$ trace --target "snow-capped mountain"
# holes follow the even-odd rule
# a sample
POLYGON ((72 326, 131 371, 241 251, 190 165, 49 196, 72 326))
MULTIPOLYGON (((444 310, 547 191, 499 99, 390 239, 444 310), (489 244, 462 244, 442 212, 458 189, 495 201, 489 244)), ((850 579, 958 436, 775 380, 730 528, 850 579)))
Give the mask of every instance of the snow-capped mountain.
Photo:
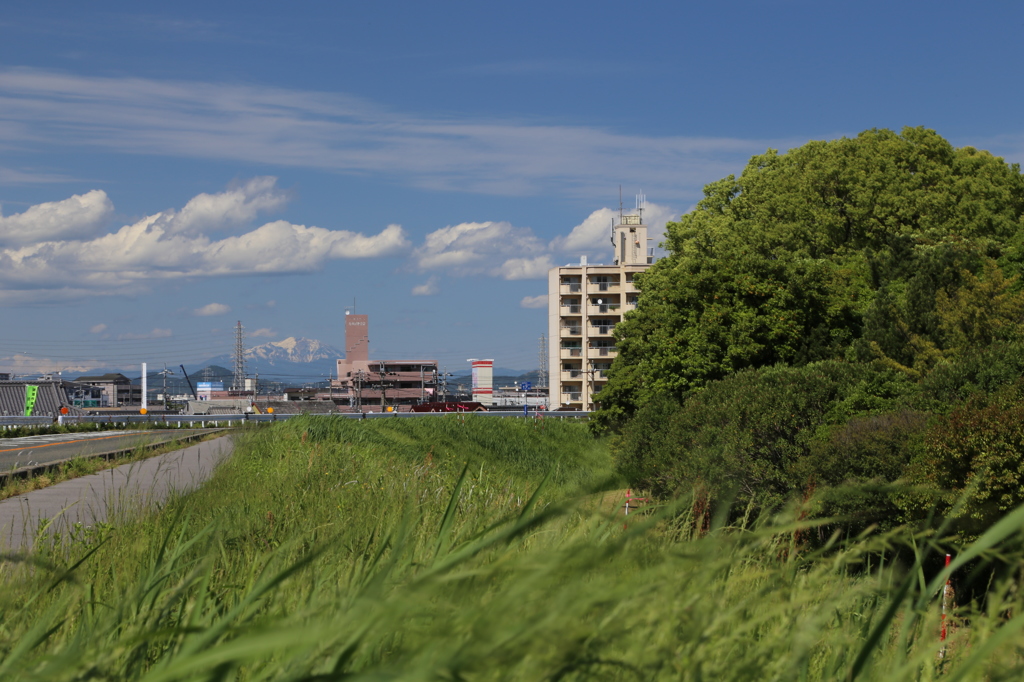
POLYGON ((283 340, 265 343, 246 350, 245 357, 247 362, 254 361, 261 365, 275 365, 279 363, 311 363, 323 360, 333 361, 344 356, 343 351, 313 339, 289 337, 283 340))

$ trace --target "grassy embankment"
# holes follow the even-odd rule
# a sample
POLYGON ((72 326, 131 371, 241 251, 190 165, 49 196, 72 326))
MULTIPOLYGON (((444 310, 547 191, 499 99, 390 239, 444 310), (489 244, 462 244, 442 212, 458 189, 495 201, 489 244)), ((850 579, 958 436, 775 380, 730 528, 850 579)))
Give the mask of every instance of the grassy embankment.
MULTIPOLYGON (((421 679, 425 680, 936 679, 939 575, 929 580, 916 568, 878 562, 897 546, 927 552, 928 540, 898 532, 834 543, 819 556, 799 552, 799 527, 779 520, 754 522, 747 529, 715 527, 695 538, 689 518, 662 510, 631 520, 630 528, 591 502, 599 490, 616 487, 607 450, 578 423, 459 418, 357 422, 310 417, 243 434, 235 455, 204 488, 145 516, 44 551, 33 564, 7 562, 0 602, 0 679, 285 680, 421 679)), ((984 605, 962 605, 946 660, 944 679, 1005 679, 1020 674, 1023 615, 1013 572, 992 582, 984 605)), ((1014 563, 1024 558, 1019 511, 977 542, 974 552, 1014 563)))

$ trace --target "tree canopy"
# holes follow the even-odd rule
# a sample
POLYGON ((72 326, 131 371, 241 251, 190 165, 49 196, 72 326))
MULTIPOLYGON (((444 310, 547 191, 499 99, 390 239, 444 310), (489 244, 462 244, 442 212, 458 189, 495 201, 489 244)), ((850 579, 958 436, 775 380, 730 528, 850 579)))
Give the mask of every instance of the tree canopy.
POLYGON ((875 361, 916 379, 973 345, 1018 339, 1024 305, 1018 282, 1024 260, 1024 179, 1018 166, 971 147, 957 149, 932 130, 906 127, 901 133, 875 128, 852 138, 811 142, 783 154, 773 150, 752 158, 739 178, 731 176, 707 185, 698 207, 667 227, 666 256, 635 280, 641 293, 637 307, 615 330, 619 351, 606 388, 598 395, 604 424, 623 421, 641 405, 661 396, 675 400, 739 370, 779 364, 800 365, 827 360, 875 361))

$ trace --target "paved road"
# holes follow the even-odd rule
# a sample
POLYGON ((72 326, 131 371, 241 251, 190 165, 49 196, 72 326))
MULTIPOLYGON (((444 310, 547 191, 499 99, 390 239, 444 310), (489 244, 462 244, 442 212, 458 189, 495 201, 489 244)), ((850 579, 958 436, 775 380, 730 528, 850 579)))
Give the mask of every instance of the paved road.
POLYGON ((226 458, 233 450, 232 436, 224 436, 173 452, 124 465, 92 475, 75 479, 0 502, 0 550, 30 549, 42 519, 56 519, 49 532, 65 532, 77 522, 85 526, 118 518, 165 499, 172 490, 184 491, 195 488, 209 477, 217 463, 226 458))
POLYGON ((112 431, 72 434, 58 434, 11 438, 0 438, 0 471, 7 471, 23 467, 60 461, 82 456, 95 456, 101 454, 132 449, 140 445, 148 445, 168 442, 191 435, 212 431, 208 429, 178 429, 168 430, 157 429, 153 430, 112 431))

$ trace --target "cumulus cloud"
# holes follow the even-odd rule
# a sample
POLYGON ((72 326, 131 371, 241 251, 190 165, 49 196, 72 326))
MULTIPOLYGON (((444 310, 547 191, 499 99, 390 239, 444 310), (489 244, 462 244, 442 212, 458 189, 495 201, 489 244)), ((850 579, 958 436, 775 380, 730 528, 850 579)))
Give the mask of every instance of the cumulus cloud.
POLYGON ((94 190, 82 195, 75 195, 64 200, 39 204, 31 207, 22 213, 4 217, 0 214, 0 246, 12 246, 88 236, 95 234, 109 218, 113 211, 113 204, 103 190, 94 190))
MULTIPOLYGON (((617 209, 602 208, 592 212, 583 222, 573 228, 568 235, 557 237, 549 245, 553 251, 588 255, 603 252, 611 253, 612 249, 610 240, 613 224, 618 222, 619 213, 617 209)), ((663 241, 666 222, 676 217, 673 211, 669 207, 648 202, 645 206, 644 215, 644 222, 648 227, 648 237, 652 240, 649 245, 656 246, 663 241)))
POLYGON ((178 212, 167 212, 167 232, 195 233, 205 229, 215 229, 244 224, 255 219, 259 213, 281 209, 289 200, 289 193, 277 188, 277 178, 266 176, 255 178, 221 193, 213 194, 202 193, 193 198, 178 212))
POLYGON ((57 359, 31 354, 15 353, 7 356, 0 356, 0 367, 11 371, 16 375, 58 371, 66 374, 73 372, 83 372, 102 365, 97 360, 77 360, 71 361, 63 357, 57 359))
POLYGON ((515 258, 507 260, 498 268, 497 273, 506 280, 539 279, 546 277, 548 270, 555 266, 549 255, 544 255, 534 258, 515 258))
POLYGON ((440 290, 438 283, 438 279, 436 276, 432 276, 424 283, 413 287, 411 291, 413 296, 425 296, 436 295, 440 290))
POLYGON ((229 305, 214 302, 194 310, 193 313, 197 316, 213 316, 226 314, 232 310, 229 305))
POLYGON ((107 324, 100 323, 92 326, 89 331, 93 334, 100 334, 107 330, 107 324))
POLYGON ((539 295, 537 296, 525 296, 520 302, 520 307, 531 309, 535 309, 546 308, 548 304, 548 295, 539 295))
MULTIPOLYGON (((614 258, 610 235, 613 223, 618 223, 619 211, 602 207, 594 211, 566 234, 556 237, 546 244, 527 227, 516 227, 505 221, 468 222, 435 230, 427 235, 422 245, 412 252, 413 264, 421 270, 445 270, 448 274, 459 276, 484 274, 509 280, 543 279, 555 264, 556 257, 565 253, 595 257, 595 262, 610 262, 614 258)), ((647 203, 643 215, 652 247, 663 241, 665 223, 676 214, 667 206, 647 203)))
POLYGON ((420 270, 443 269, 454 275, 488 274, 513 279, 520 279, 523 268, 519 262, 543 257, 547 247, 530 229, 516 227, 505 221, 464 223, 435 230, 427 235, 422 246, 413 251, 413 260, 420 270))
POLYGON ((145 333, 128 333, 119 335, 117 340, 143 340, 165 338, 173 336, 172 331, 169 329, 154 328, 151 332, 145 333))
POLYGON ((218 230, 235 230, 261 212, 282 206, 285 198, 272 178, 258 178, 218 194, 202 194, 188 202, 181 211, 161 211, 113 231, 90 237, 58 240, 57 236, 82 234, 89 231, 113 209, 105 194, 97 191, 63 201, 39 205, 6 220, 11 228, 2 232, 14 235, 15 243, 0 244, 0 301, 11 302, 70 298, 94 294, 136 294, 154 281, 219 276, 301 273, 320 270, 329 260, 371 258, 401 254, 411 247, 400 225, 390 225, 376 234, 292 224, 282 219, 220 238, 210 236, 218 230), (46 239, 31 238, 32 235, 46 235, 46 239))

